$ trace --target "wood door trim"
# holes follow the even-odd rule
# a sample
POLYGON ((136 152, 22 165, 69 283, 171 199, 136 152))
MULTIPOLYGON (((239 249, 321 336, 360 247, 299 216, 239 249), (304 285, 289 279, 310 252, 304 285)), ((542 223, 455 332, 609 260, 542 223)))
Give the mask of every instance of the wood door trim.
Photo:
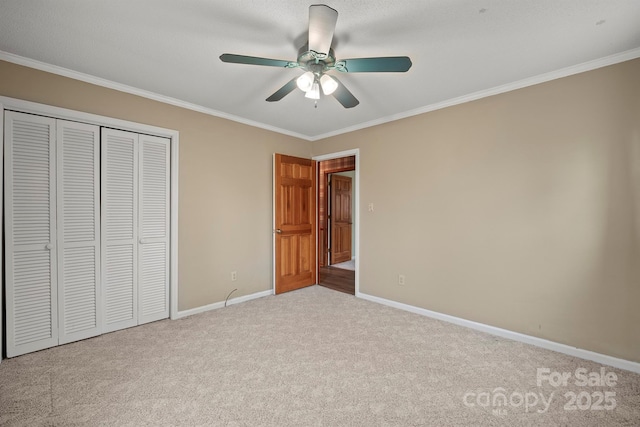
POLYGON ((324 224, 320 215, 321 197, 320 188, 324 191, 323 209, 326 218, 328 211, 328 199, 329 195, 328 190, 328 175, 335 173, 352 171, 356 171, 355 160, 353 166, 337 166, 323 171, 322 176, 320 176, 320 162, 353 157, 357 157, 354 155, 346 155, 330 159, 318 161, 317 173, 318 177, 317 212, 318 210, 317 221, 317 234, 318 238, 317 249, 317 255, 318 259, 317 268, 319 272, 320 266, 329 265, 329 255, 327 250, 328 244, 328 236, 327 229, 321 230, 319 225, 324 224), (323 186, 318 185, 322 179, 323 186), (326 255, 326 262, 324 262, 324 258, 326 255))
MULTIPOLYGON (((353 216, 355 239, 353 250, 356 257, 355 286, 355 295, 360 296, 359 278, 360 252, 360 182, 360 159, 360 148, 356 148, 347 150, 320 155, 313 156, 313 160, 317 161, 318 163, 330 160, 340 159, 348 157, 354 157, 354 162, 355 166, 353 169, 355 172, 353 197, 355 202, 355 209, 353 212, 353 216)), ((317 242, 318 248, 321 243, 318 237, 317 242)), ((319 233, 320 220, 317 225, 319 233)), ((320 259, 318 256, 318 265, 320 259)), ((320 176, 318 172, 318 180, 320 176)))

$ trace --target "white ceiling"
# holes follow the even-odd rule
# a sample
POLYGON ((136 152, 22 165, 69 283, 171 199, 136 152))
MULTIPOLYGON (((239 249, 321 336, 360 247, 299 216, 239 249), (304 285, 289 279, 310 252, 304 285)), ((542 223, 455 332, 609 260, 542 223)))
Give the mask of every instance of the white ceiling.
POLYGON ((329 0, 325 3, 339 12, 333 46, 338 59, 378 56, 410 56, 414 66, 406 73, 366 73, 340 74, 341 80, 361 102, 356 108, 344 109, 333 97, 321 98, 317 107, 297 89, 279 102, 269 103, 264 99, 302 71, 290 69, 222 63, 218 58, 223 52, 295 61, 299 47, 306 42, 309 1, 261 0, 74 0, 0 0, 0 58, 122 89, 306 139, 314 140, 467 100, 640 56, 640 0, 329 0))

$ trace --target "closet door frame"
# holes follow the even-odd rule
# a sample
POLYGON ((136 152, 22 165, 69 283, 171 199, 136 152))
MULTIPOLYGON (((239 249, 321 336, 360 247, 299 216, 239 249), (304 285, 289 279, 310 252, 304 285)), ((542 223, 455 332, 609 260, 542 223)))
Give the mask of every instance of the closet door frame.
MULTIPOLYGON (((42 104, 8 97, 0 96, 0 128, 4 129, 4 110, 9 110, 90 124, 122 130, 162 137, 170 139, 170 253, 169 278, 170 318, 175 320, 178 316, 178 174, 179 150, 179 132, 175 130, 118 119, 42 104)), ((0 199, 4 204, 4 148, 0 152, 0 199)), ((0 355, 4 355, 5 351, 4 344, 5 339, 3 319, 0 315, 0 329, 2 336, 0 340, 0 355)), ((0 147, 4 147, 4 130, 0 134, 0 147)), ((4 277, 2 263, 0 263, 0 277, 4 277)), ((0 260, 5 256, 0 244, 0 260)), ((4 205, 0 213, 0 221, 3 220, 4 205)), ((3 293, 0 291, 0 307, 3 302, 3 293)), ((4 230, 0 230, 0 238, 4 239, 4 230)))

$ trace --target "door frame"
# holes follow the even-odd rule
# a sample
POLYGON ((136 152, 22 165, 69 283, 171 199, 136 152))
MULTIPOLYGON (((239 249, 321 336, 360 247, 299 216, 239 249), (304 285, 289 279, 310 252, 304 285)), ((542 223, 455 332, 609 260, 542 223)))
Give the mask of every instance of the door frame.
MULTIPOLYGON (((178 190, 179 132, 175 130, 118 119, 49 105, 2 96, 0 96, 0 195, 1 202, 0 219, 1 222, 4 209, 4 111, 9 110, 51 117, 58 119, 81 122, 90 124, 163 137, 170 139, 170 250, 169 283, 169 318, 174 319, 178 318, 178 190)), ((4 334, 2 318, 2 313, 0 313, 0 361, 4 352, 4 334)), ((4 272, 0 261, 0 277, 4 279, 4 272)), ((2 307, 3 293, 0 286, 0 307, 2 307)), ((3 259, 2 245, 0 245, 0 260, 3 259)), ((0 238, 4 238, 2 229, 0 231, 0 238)))
MULTIPOLYGON (((359 283, 360 261, 360 172, 360 163, 359 148, 315 156, 311 159, 318 162, 346 157, 355 156, 355 191, 353 191, 353 196, 355 200, 355 209, 352 213, 355 222, 354 239, 354 246, 352 249, 352 257, 355 256, 355 296, 360 297, 359 283)), ((319 273, 319 253, 316 250, 316 265, 317 273, 319 273)), ((316 207, 316 227, 319 227, 318 207, 316 207)), ((316 182, 316 201, 318 197, 319 186, 316 182)), ((316 245, 318 245, 319 233, 319 229, 316 233, 316 245)), ((319 279, 319 274, 316 275, 318 281, 319 279)))

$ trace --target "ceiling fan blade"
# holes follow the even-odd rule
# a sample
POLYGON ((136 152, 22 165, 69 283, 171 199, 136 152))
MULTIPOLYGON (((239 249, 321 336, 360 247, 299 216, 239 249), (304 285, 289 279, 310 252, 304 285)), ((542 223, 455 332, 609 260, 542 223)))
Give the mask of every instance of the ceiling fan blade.
POLYGON ((295 77, 265 100, 271 102, 279 101, 285 96, 292 92, 297 86, 296 81, 298 77, 295 77))
POLYGON ((309 8, 309 32, 308 49, 312 51, 323 54, 329 54, 338 15, 337 11, 325 5, 311 5, 309 8))
POLYGON ((397 57, 385 57, 365 58, 347 59, 339 61, 340 66, 336 67, 337 70, 350 73, 355 72, 406 72, 411 68, 412 63, 409 57, 403 56, 399 56, 397 57))
POLYGON ((278 67, 290 67, 292 63, 289 61, 280 60, 265 58, 232 54, 225 53, 220 56, 221 61, 229 63, 233 63, 255 65, 271 66, 278 67))
POLYGON ((359 104, 359 100, 336 78, 333 75, 332 77, 338 84, 337 88, 332 95, 346 108, 353 108, 359 104))

